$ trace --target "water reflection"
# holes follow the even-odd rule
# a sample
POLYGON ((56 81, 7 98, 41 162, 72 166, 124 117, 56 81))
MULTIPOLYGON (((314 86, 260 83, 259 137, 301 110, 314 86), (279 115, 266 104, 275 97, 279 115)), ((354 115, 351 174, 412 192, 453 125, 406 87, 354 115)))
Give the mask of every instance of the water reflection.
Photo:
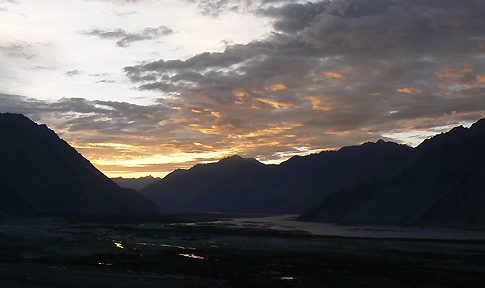
POLYGON ((116 248, 120 249, 124 249, 125 248, 121 242, 113 241, 113 243, 116 247, 116 248))
POLYGON ((205 258, 201 256, 193 254, 194 253, 190 254, 182 254, 184 253, 178 255, 180 256, 193 259, 205 260, 205 258))
POLYGON ((281 277, 278 277, 279 280, 286 281, 293 281, 297 279, 297 277, 291 276, 285 276, 281 277))

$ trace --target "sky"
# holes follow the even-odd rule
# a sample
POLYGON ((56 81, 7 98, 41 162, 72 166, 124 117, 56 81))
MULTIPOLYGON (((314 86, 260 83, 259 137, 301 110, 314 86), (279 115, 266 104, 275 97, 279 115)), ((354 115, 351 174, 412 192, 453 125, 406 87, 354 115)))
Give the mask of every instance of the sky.
POLYGON ((316 1, 248 0, 0 0, 0 112, 22 113, 39 123, 45 123, 107 175, 113 177, 164 176, 172 170, 237 154, 246 157, 254 157, 265 163, 278 163, 290 157, 383 139, 415 146, 426 138, 459 125, 467 126, 485 116, 485 0, 334 0, 316 1))

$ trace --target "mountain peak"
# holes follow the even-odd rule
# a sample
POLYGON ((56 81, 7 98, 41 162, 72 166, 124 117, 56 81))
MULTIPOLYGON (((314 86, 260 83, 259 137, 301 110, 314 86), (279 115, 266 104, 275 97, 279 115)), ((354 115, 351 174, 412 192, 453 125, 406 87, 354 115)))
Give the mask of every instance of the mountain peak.
POLYGON ((29 124, 35 123, 32 121, 27 117, 22 114, 8 113, 0 113, 0 123, 5 123, 9 124, 16 123, 31 123, 29 124))
POLYGON ((483 118, 479 120, 473 124, 470 128, 471 130, 476 131, 485 131, 485 118, 483 118))
POLYGON ((218 162, 221 163, 241 163, 246 162, 261 163, 258 161, 254 158, 245 158, 238 155, 234 155, 222 159, 218 162))
MULTIPOLYGON (((45 125, 39 125, 20 114, 0 113, 0 132, 3 138, 0 142, 0 158, 2 162, 0 166, 0 174, 4 185, 12 188, 11 192, 21 195, 25 201, 31 205, 35 212, 44 213, 81 214, 102 214, 125 215, 151 213, 154 209, 153 204, 134 191, 123 189, 110 180, 66 142, 61 139, 45 125)), ((2 188, 0 192, 0 197, 5 193, 2 188)), ((4 210, 0 206, 0 213, 4 210)))

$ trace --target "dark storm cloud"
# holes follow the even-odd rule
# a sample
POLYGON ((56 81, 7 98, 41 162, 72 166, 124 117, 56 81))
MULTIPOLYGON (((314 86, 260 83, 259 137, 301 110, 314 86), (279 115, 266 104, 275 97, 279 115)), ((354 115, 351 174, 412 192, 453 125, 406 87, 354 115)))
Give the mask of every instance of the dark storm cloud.
MULTIPOLYGON (((126 75, 143 90, 153 90, 168 93, 171 97, 160 101, 179 107, 178 116, 188 120, 181 125, 190 125, 203 136, 229 145, 233 144, 238 135, 269 135, 276 132, 279 145, 287 147, 309 147, 313 148, 339 146, 350 141, 374 139, 390 131, 446 124, 459 121, 472 121, 485 115, 485 2, 479 1, 358 0, 337 0, 260 6, 253 12, 273 18, 275 32, 264 39, 241 45, 230 45, 221 53, 202 53, 185 60, 159 60, 125 68, 126 75), (282 127, 289 128, 283 132, 276 130, 282 127), (284 134, 293 135, 286 139, 284 134)), ((230 7, 232 1, 209 1, 212 5, 205 5, 216 12, 221 7, 230 7)), ((267 148, 263 143, 254 150, 261 154, 267 148)))
POLYGON ((262 8, 257 11, 259 14, 270 17, 275 18, 274 27, 277 30, 292 33, 303 29, 309 26, 315 18, 327 9, 330 3, 325 1, 316 3, 308 2, 303 4, 297 3, 293 3, 279 7, 274 7, 262 8))
POLYGON ((116 44, 120 47, 128 47, 131 43, 140 41, 153 40, 172 34, 173 30, 165 26, 161 26, 157 28, 148 27, 137 33, 132 33, 128 32, 123 29, 108 30, 100 29, 94 29, 87 31, 82 32, 83 34, 88 35, 95 36, 101 39, 112 39, 117 40, 116 44))

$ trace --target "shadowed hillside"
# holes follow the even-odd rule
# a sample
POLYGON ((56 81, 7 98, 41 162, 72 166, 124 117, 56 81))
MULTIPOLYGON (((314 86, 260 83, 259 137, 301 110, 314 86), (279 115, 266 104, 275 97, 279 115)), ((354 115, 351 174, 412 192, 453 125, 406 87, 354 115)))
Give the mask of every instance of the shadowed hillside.
POLYGON ((386 177, 375 177, 354 185, 349 186, 330 196, 302 215, 301 219, 311 221, 357 223, 446 225, 467 226, 485 225, 485 171, 485 119, 482 119, 468 129, 460 126, 425 141, 412 151, 415 159, 410 167, 394 175, 386 177))
POLYGON ((0 160, 1 189, 0 197, 7 200, 0 205, 0 215, 29 215, 34 212, 41 213, 96 214, 143 214, 152 212, 155 206, 133 190, 122 189, 103 174, 45 125, 38 125, 22 115, 5 113, 0 115, 0 160))
POLYGON ((133 178, 121 178, 123 177, 111 178, 112 182, 113 181, 121 187, 126 188, 132 189, 138 191, 140 191, 149 185, 152 184, 158 180, 160 180, 160 178, 156 178, 151 176, 145 176, 147 177, 133 178))
POLYGON ((382 141, 375 143, 366 143, 360 146, 345 147, 337 151, 327 151, 307 156, 294 157, 279 165, 265 165, 254 159, 249 159, 235 156, 224 159, 216 163, 197 165, 188 170, 176 170, 163 179, 145 188, 142 193, 158 204, 162 211, 210 211, 256 213, 299 213, 324 197, 336 191, 341 188, 375 175, 386 175, 406 166, 410 159, 411 147, 382 141))

